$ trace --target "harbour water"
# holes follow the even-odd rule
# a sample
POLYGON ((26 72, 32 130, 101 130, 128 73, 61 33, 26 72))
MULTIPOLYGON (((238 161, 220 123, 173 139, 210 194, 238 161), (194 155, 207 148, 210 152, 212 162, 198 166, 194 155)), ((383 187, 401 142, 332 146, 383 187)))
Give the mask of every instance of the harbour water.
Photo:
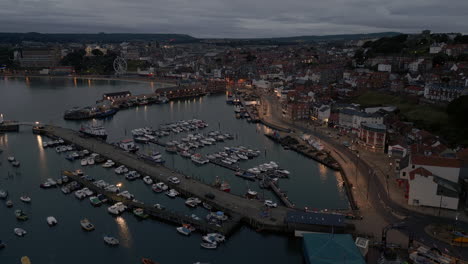
MULTIPOLYGON (((30 128, 23 127, 20 132, 0 135, 0 148, 4 150, 0 157, 0 189, 7 189, 14 204, 13 209, 0 204, 0 237, 8 246, 0 252, 0 263, 16 263, 22 255, 28 255, 34 263, 114 263, 139 263, 140 257, 149 257, 162 263, 192 263, 198 261, 216 263, 302 263, 301 240, 276 235, 259 233, 245 227, 229 238, 228 242, 213 251, 200 248, 201 235, 196 233, 187 238, 175 232, 175 226, 151 220, 140 221, 129 212, 116 218, 107 213, 105 207, 93 208, 88 200, 79 201, 72 195, 65 196, 59 189, 42 190, 38 185, 49 177, 58 178, 61 170, 81 168, 79 162, 71 163, 52 149, 42 149, 42 140, 48 140, 31 133, 30 128), (118 248, 111 248, 105 245, 102 238, 105 233, 120 238, 121 244, 118 248), (89 233, 82 232, 79 220, 86 217, 96 225, 96 231, 89 233), (17 222, 14 216, 14 209, 22 208, 31 218, 25 222, 17 222), (55 227, 49 228, 45 220, 48 215, 54 215, 60 223, 55 227), (29 233, 23 238, 16 237, 13 232, 14 227, 22 227, 29 233), (7 161, 6 156, 14 156, 22 163, 16 170, 7 161), (24 193, 32 198, 32 204, 24 204, 18 199, 24 193)), ((120 111, 112 118, 100 121, 109 133, 108 143, 131 137, 131 129, 146 126, 156 128, 161 124, 178 120, 197 118, 207 121, 210 126, 201 132, 219 130, 235 135, 235 139, 204 148, 198 152, 205 154, 223 150, 223 146, 235 146, 242 145, 261 150, 260 157, 241 163, 241 167, 246 169, 268 161, 276 161, 283 168, 291 172, 290 179, 280 179, 280 188, 287 191, 288 195, 298 208, 335 209, 348 209, 348 202, 338 174, 317 163, 291 151, 284 150, 263 135, 267 130, 264 126, 235 119, 232 106, 225 105, 225 95, 213 95, 199 98, 176 101, 163 105, 141 106, 120 111)), ((103 93, 130 90, 133 94, 151 93, 160 86, 156 83, 143 83, 62 79, 51 80, 38 78, 24 79, 7 78, 0 81, 0 112, 8 119, 33 122, 38 121, 77 129, 87 122, 65 121, 62 117, 64 111, 75 106, 87 106, 101 98, 103 93)), ((144 146, 143 151, 156 150, 162 152, 167 166, 208 183, 213 182, 216 176, 229 182, 233 193, 243 195, 249 188, 257 190, 267 198, 276 199, 270 191, 260 191, 257 182, 248 182, 235 176, 234 172, 211 164, 198 166, 189 160, 166 152, 160 147, 151 144, 144 146)), ((139 200, 149 204, 159 203, 170 209, 204 217, 208 212, 202 208, 188 209, 181 198, 171 199, 163 194, 156 194, 141 181, 129 182, 109 169, 94 166, 84 168, 85 173, 97 179, 101 179, 114 184, 119 182, 139 200)), ((164 141, 182 136, 163 137, 164 141)))

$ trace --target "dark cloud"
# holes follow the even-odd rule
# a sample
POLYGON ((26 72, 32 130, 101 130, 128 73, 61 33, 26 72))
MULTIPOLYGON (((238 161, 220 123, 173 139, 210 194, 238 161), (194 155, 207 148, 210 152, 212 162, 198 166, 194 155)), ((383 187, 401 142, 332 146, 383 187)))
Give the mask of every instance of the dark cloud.
POLYGON ((33 31, 49 33, 115 32, 162 33, 184 33, 199 37, 266 37, 355 33, 366 33, 384 31, 417 32, 424 29, 430 29, 437 32, 465 32, 468 27, 468 0, 394 0, 390 1, 377 0, 215 0, 53 0, 0 0, 0 32, 29 32, 33 31))

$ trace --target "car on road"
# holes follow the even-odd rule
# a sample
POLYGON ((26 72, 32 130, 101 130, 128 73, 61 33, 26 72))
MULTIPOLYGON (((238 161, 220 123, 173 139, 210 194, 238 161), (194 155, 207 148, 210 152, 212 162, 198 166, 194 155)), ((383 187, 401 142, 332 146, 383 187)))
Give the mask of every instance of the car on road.
POLYGON ((170 177, 169 176, 168 181, 174 184, 179 184, 180 182, 180 181, 177 177, 173 176, 174 177, 170 177))
POLYGON ((265 200, 264 205, 271 208, 275 208, 277 207, 277 203, 274 202, 270 200, 265 200))

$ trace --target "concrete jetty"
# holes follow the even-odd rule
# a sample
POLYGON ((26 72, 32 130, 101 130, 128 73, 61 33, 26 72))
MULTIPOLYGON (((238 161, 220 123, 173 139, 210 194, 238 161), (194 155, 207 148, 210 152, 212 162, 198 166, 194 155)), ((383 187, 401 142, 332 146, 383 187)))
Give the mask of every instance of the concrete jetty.
MULTIPOLYGON (((266 209, 262 201, 252 200, 248 200, 242 197, 221 191, 211 186, 190 178, 169 168, 159 165, 150 164, 139 158, 134 154, 126 152, 115 146, 94 138, 84 138, 76 131, 56 126, 47 125, 43 128, 42 133, 47 136, 61 138, 66 141, 99 154, 113 160, 118 164, 121 164, 138 171, 143 175, 148 175, 154 180, 166 183, 170 188, 174 188, 184 196, 189 197, 194 196, 199 198, 231 216, 237 217, 255 229, 259 229, 267 231, 293 233, 298 227, 301 230, 323 232, 337 232, 337 226, 334 226, 333 222, 327 223, 327 217, 320 216, 325 220, 318 224, 302 224, 295 222, 288 222, 287 215, 296 210, 280 206, 269 211, 267 215, 264 213, 266 209), (168 177, 176 177, 180 179, 180 184, 173 184, 168 181, 168 177)), ((342 225, 341 229, 345 230, 349 225, 342 225)))
POLYGON ((189 224, 197 229, 196 230, 204 233, 217 232, 226 235, 230 235, 239 225, 240 217, 232 217, 221 225, 216 225, 210 224, 202 219, 196 220, 189 216, 167 209, 158 209, 153 206, 127 199, 125 197, 119 196, 115 193, 109 192, 95 186, 92 182, 88 181, 77 175, 69 171, 63 171, 62 174, 79 183, 83 186, 88 188, 96 194, 103 194, 111 202, 122 202, 131 210, 138 208, 142 208, 149 215, 153 218, 178 225, 189 224))

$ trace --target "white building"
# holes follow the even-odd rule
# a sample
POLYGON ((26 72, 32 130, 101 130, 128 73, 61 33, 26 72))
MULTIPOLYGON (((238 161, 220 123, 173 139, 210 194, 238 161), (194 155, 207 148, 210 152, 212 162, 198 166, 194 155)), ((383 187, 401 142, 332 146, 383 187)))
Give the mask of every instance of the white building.
POLYGON ((441 44, 435 44, 430 47, 429 53, 432 54, 436 54, 442 51, 443 47, 447 44, 443 43, 439 43, 441 44))
POLYGON ((362 123, 375 124, 383 124, 383 117, 380 115, 375 113, 373 114, 359 111, 352 109, 342 109, 339 113, 339 125, 347 128, 351 128, 353 133, 358 133, 362 123))
POLYGON ((452 182, 435 175, 430 171, 421 167, 410 172, 409 181, 408 204, 415 206, 424 206, 456 210, 458 209, 459 197, 460 188, 457 183, 452 182))
POLYGON ((392 66, 389 64, 384 64, 380 63, 382 64, 378 64, 378 71, 381 72, 391 72, 391 70, 392 66))

